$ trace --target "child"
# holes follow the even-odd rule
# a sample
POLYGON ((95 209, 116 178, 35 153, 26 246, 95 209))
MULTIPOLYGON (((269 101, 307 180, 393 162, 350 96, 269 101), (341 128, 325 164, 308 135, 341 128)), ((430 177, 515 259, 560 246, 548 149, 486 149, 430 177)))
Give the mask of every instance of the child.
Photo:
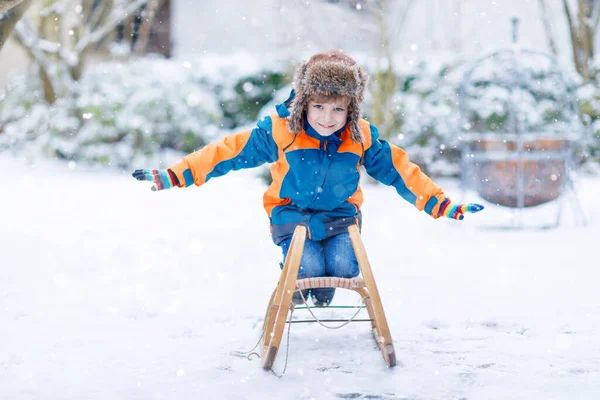
MULTIPOLYGON (((360 209, 364 198, 359 184, 361 164, 368 174, 385 184, 394 187, 399 194, 418 209, 423 210, 434 218, 443 217, 462 219, 465 212, 478 212, 484 207, 477 204, 458 205, 451 202, 441 189, 414 164, 410 162, 406 153, 401 149, 380 138, 376 127, 361 118, 361 105, 369 75, 350 57, 338 49, 316 54, 297 68, 290 97, 283 103, 276 106, 277 113, 259 120, 254 129, 230 135, 185 157, 178 163, 165 170, 137 170, 132 174, 136 179, 154 182, 152 190, 204 185, 211 178, 221 176, 232 170, 255 167, 267 162, 271 164, 272 183, 264 195, 264 206, 270 220, 272 240, 282 248, 284 260, 287 254, 295 227, 299 225, 307 226, 308 234, 298 275, 298 279, 319 276, 354 277, 359 274, 359 268, 350 240, 347 228, 355 223, 361 226, 362 216, 360 209)), ((313 305, 327 306, 334 297, 335 288, 318 288, 303 292, 304 297, 312 296, 313 305)), ((294 303, 302 302, 298 292, 294 294, 294 303)))

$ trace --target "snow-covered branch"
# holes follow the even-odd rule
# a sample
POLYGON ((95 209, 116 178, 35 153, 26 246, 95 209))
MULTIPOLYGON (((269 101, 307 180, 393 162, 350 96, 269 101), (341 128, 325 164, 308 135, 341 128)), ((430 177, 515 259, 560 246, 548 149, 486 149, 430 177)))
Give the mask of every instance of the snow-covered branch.
POLYGON ((6 42, 9 36, 12 32, 15 26, 22 17, 29 6, 32 2, 32 0, 24 0, 24 1, 2 13, 0 13, 0 51, 6 42))
POLYGON ((31 28, 29 20, 26 16, 15 26, 16 39, 35 61, 43 68, 50 73, 51 67, 51 63, 40 45, 40 41, 31 28))
POLYGON ((539 4, 541 11, 542 21, 546 35, 546 37, 552 53, 554 56, 558 56, 558 48, 554 36, 553 28, 550 19, 546 3, 546 0, 539 0, 539 4))
POLYGON ((32 59, 36 62, 40 69, 40 75, 43 83, 44 97, 47 103, 51 104, 55 102, 56 98, 56 67, 46 55, 39 45, 39 39, 33 32, 29 25, 29 20, 25 18, 18 23, 15 28, 15 38, 22 46, 32 59))
POLYGON ((28 18, 24 18, 15 28, 15 32, 17 33, 17 39, 34 60, 40 64, 43 68, 48 69, 51 63, 51 59, 48 59, 47 54, 53 54, 59 57, 67 66, 71 67, 77 64, 77 55, 70 52, 60 43, 37 37, 30 25, 30 22, 28 18))
POLYGON ((44 8, 39 12, 39 16, 45 17, 46 16, 53 14, 57 14, 61 15, 65 13, 67 6, 70 1, 71 0, 65 0, 61 1, 56 1, 44 8))
POLYGON ((137 56, 142 56, 146 52, 150 35, 151 28, 155 17, 157 12, 160 8, 164 2, 164 0, 150 0, 142 16, 142 21, 141 26, 139 30, 138 38, 135 44, 133 52, 137 56))
POLYGON ((574 65, 586 84, 591 81, 595 83, 597 78, 590 62, 594 59, 594 44, 597 29, 593 22, 598 12, 596 3, 592 9, 590 4, 585 0, 578 0, 576 9, 570 8, 568 0, 563 0, 563 6, 569 28, 574 65))
POLYGON ((0 0, 0 14, 2 14, 15 7, 22 3, 23 3, 24 0, 0 0))
POLYGON ((125 16, 127 16, 133 13, 146 4, 148 0, 135 0, 134 2, 129 4, 124 8, 115 8, 111 13, 106 24, 101 26, 95 30, 83 36, 78 42, 75 47, 75 51, 78 53, 82 53, 90 46, 101 41, 105 36, 114 31, 115 28, 121 23, 125 16))

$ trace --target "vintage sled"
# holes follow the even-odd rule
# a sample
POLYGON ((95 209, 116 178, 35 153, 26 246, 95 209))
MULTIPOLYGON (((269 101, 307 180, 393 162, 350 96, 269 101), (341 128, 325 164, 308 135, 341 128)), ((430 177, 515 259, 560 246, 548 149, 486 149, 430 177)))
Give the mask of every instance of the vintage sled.
POLYGON ((388 367, 394 367, 396 363, 396 356, 390 332, 371 268, 357 226, 349 226, 349 232, 353 248, 356 255, 362 277, 349 279, 329 277, 297 279, 298 272, 306 238, 306 227, 298 226, 295 230, 277 287, 273 293, 268 305, 263 325, 262 348, 262 365, 265 370, 270 370, 274 363, 279 349, 289 312, 292 307, 292 296, 295 291, 312 288, 327 287, 343 288, 355 291, 361 296, 368 313, 373 335, 388 367))

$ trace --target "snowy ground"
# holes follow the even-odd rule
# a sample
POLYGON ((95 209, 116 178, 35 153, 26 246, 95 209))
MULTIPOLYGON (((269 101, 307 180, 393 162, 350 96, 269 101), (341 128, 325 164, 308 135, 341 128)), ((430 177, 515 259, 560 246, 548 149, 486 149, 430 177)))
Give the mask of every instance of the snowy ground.
MULTIPOLYGON (((590 224, 585 229, 572 224, 572 213, 565 212, 565 222, 559 229, 535 230, 483 229, 491 223, 508 223, 506 211, 492 206, 460 222, 433 220, 413 209, 388 187, 365 185, 363 237, 380 290, 400 365, 388 370, 364 322, 338 330, 326 330, 315 325, 299 324, 292 326, 287 373, 281 380, 261 369, 260 361, 233 357, 230 351, 251 349, 258 338, 266 304, 278 278, 279 249, 271 243, 261 202, 264 189, 251 171, 236 172, 202 187, 154 193, 125 173, 50 162, 33 162, 1 155, 0 204, 0 399, 312 399, 596 399, 600 397, 600 320, 598 242, 600 235, 600 179, 586 178, 580 181, 580 196, 590 224)), ((546 207, 527 217, 527 221, 554 220, 553 208, 546 207)), ((339 292, 333 304, 357 304, 352 292, 339 292)), ((449 194, 459 198, 456 182, 441 182, 449 194)), ((280 351, 274 370, 283 370, 285 350, 280 351)), ((349 316, 323 309, 322 316, 349 316)))

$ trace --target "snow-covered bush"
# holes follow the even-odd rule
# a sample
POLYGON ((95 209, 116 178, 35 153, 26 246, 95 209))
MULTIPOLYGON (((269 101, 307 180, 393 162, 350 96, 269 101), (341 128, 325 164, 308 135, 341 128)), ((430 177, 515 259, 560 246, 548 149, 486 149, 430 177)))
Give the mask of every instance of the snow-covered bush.
POLYGON ((266 62, 253 55, 243 54, 228 57, 208 56, 191 61, 195 69, 195 79, 202 85, 208 88, 218 99, 222 114, 221 126, 225 129, 233 129, 256 122, 261 109, 274 98, 274 94, 280 89, 291 82, 292 76, 290 67, 286 63, 270 60, 266 62))
POLYGON ((234 128, 255 121, 262 107, 271 101, 275 92, 288 82, 288 76, 279 71, 269 71, 265 70, 260 72, 256 75, 241 77, 232 88, 225 88, 221 86, 216 92, 221 100, 222 109, 224 116, 224 123, 227 128, 234 128))
POLYGON ((590 131, 585 144, 584 142, 585 152, 582 156, 585 160, 590 159, 594 160, 598 163, 600 163, 600 89, 592 84, 588 84, 580 87, 578 90, 578 96, 582 113, 585 117, 584 121, 585 121, 590 131))
MULTIPOLYGON (((17 77, 11 82, 0 105, 0 149, 36 138, 35 146, 58 157, 122 165, 128 165, 141 158, 154 157, 162 148, 190 152, 229 132, 250 127, 262 116, 275 112, 274 105, 285 100, 289 94, 295 64, 248 55, 235 54, 224 56, 204 55, 196 59, 178 60, 144 59, 127 64, 101 63, 89 68, 75 87, 71 96, 60 98, 51 108, 43 102, 37 78, 17 77)), ((402 59, 395 60, 396 89, 388 106, 385 128, 392 127, 386 139, 407 150, 413 160, 431 175, 456 175, 459 167, 458 137, 463 130, 506 133, 511 101, 518 100, 518 119, 526 131, 560 132, 568 129, 566 107, 562 107, 561 94, 573 95, 547 63, 517 58, 510 72, 506 61, 499 57, 484 61, 473 75, 463 102, 467 123, 460 118, 459 89, 466 72, 474 61, 436 55, 422 60, 402 59), (516 64, 519 68, 518 80, 513 72, 516 64)), ((583 112, 589 115, 595 129, 600 133, 600 91, 588 86, 577 94, 583 112)), ((371 121, 374 90, 372 81, 363 104, 364 116, 371 121)), ((596 135, 596 142, 588 149, 592 157, 600 157, 600 140, 596 135)), ((360 64, 373 76, 375 70, 370 58, 360 64)))
POLYGON ((48 124, 49 116, 49 108, 44 101, 38 79, 32 79, 27 75, 18 75, 11 78, 7 85, 5 94, 0 94, 0 151, 12 147, 17 144, 34 139, 41 133, 48 124))
POLYGON ((397 132, 389 137, 390 141, 408 151, 412 161, 416 162, 426 173, 433 175, 455 175, 458 171, 458 154, 456 142, 453 137, 458 121, 458 108, 456 94, 458 83, 462 77, 464 67, 462 61, 451 57, 439 60, 423 60, 410 64, 404 64, 404 68, 398 68, 397 75, 398 86, 392 100, 392 111, 398 126, 397 132))
MULTIPOLYGON (((578 125, 576 104, 575 83, 553 63, 550 58, 538 53, 524 52, 515 56, 510 52, 500 52, 476 63, 472 60, 453 59, 441 60, 429 59, 413 63, 414 67, 399 73, 399 84, 394 100, 403 122, 398 135, 393 135, 389 140, 408 150, 411 158, 432 175, 458 173, 459 157, 458 140, 462 132, 500 133, 515 133, 515 124, 521 132, 551 134, 570 134, 578 125), (465 75, 473 68, 471 75, 465 75)), ((600 108, 600 102, 593 107, 600 108)))
POLYGON ((466 125, 462 127, 466 130, 483 133, 495 132, 504 133, 526 132, 530 133, 559 134, 567 133, 572 129, 572 125, 577 109, 571 106, 575 104, 575 85, 552 58, 542 53, 522 50, 517 52, 509 51, 500 51, 476 63, 463 82, 460 99, 463 103, 461 107, 462 116, 466 125))
POLYGON ((219 123, 223 116, 216 96, 196 81, 186 65, 162 59, 143 59, 126 64, 111 62, 100 63, 87 69, 70 96, 60 98, 53 106, 48 107, 40 100, 39 89, 34 86, 39 80, 30 76, 15 82, 9 88, 0 110, 0 121, 4 128, 0 140, 6 146, 28 138, 36 139, 34 144, 45 152, 61 158, 83 160, 127 167, 137 158, 151 157, 164 148, 190 152, 213 140, 220 134, 219 123))

